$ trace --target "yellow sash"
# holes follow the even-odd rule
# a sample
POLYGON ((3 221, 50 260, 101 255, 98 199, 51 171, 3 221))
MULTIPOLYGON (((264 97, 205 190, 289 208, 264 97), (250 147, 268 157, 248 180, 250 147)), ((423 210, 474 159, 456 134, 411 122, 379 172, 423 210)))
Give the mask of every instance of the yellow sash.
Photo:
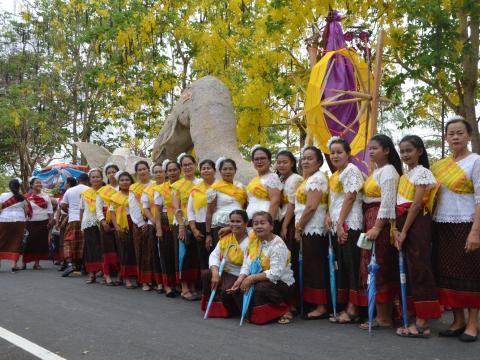
POLYGON ((174 216, 174 209, 172 201, 172 192, 171 183, 168 181, 158 185, 154 185, 153 187, 154 191, 158 192, 163 198, 163 202, 164 202, 163 206, 167 209, 167 215, 169 222, 170 226, 171 225, 173 224, 174 216))
POLYGON ((81 193, 81 195, 85 202, 91 213, 94 214, 96 213, 96 199, 97 191, 96 191, 92 188, 88 188, 81 193))
POLYGON ((127 209, 129 206, 129 199, 128 195, 123 194, 120 190, 111 196, 111 202, 115 211, 116 219, 118 226, 123 230, 128 230, 129 227, 127 215, 127 209))
POLYGON ((340 175, 339 171, 335 171, 329 179, 329 191, 332 192, 338 193, 342 193, 344 192, 343 185, 339 178, 341 176, 340 175))
POLYGON ((219 192, 221 192, 226 194, 234 198, 240 203, 242 207, 245 207, 247 200, 247 195, 245 189, 236 186, 232 183, 227 182, 223 180, 219 180, 213 184, 211 188, 219 192))
POLYGON ((193 205, 195 213, 198 213, 199 210, 207 205, 206 191, 208 190, 210 186, 203 181, 201 183, 197 185, 192 188, 191 193, 193 200, 193 205))
POLYGON ((110 185, 105 185, 97 191, 97 193, 101 198, 105 204, 105 205, 107 209, 105 216, 105 220, 107 224, 110 223, 111 219, 110 210, 109 212, 109 207, 111 203, 111 198, 117 191, 115 188, 110 185))
MULTIPOLYGON (((308 179, 305 179, 300 185, 297 189, 296 194, 296 200, 301 204, 305 205, 307 201, 307 195, 305 189, 305 185, 308 179)), ((322 197, 319 203, 324 205, 328 204, 328 192, 324 192, 326 193, 322 193, 322 197)))
POLYGON ((367 179, 364 184, 364 194, 366 197, 377 198, 381 197, 381 189, 380 187, 374 179, 372 173, 367 179))
MULTIPOLYGON (((228 261, 233 264, 240 267, 243 263, 243 252, 240 245, 234 235, 231 233, 227 235, 220 239, 219 243, 221 255, 222 256, 224 255, 226 250, 232 245, 237 245, 236 247, 232 247, 229 251, 228 256, 228 261)), ((226 269, 224 270, 229 272, 226 269)))
MULTIPOLYGON (((262 250, 262 241, 258 237, 254 231, 251 231, 249 235, 248 242, 249 240, 248 247, 248 255, 249 259, 253 262, 260 255, 260 261, 263 271, 270 269, 270 259, 266 256, 262 250)), ((286 264, 287 266, 291 260, 291 255, 289 250, 288 252, 288 256, 286 264)))
POLYGON ((129 190, 134 193, 136 199, 143 215, 143 205, 141 201, 141 196, 144 191, 150 184, 145 184, 137 182, 130 186, 129 190))
POLYGON ((259 176, 255 176, 250 182, 247 186, 247 191, 253 195, 254 197, 265 200, 270 200, 267 188, 263 185, 259 176))
POLYGON ((287 194, 282 190, 281 197, 281 204, 284 205, 288 204, 289 203, 287 194))
POLYGON ((156 209, 154 201, 154 195, 155 189, 156 184, 150 184, 145 188, 143 192, 146 194, 147 194, 149 202, 150 207, 150 211, 152 214, 153 218, 155 218, 156 213, 156 209))
MULTIPOLYGON (((406 175, 402 175, 400 178, 398 188, 398 194, 410 202, 414 202, 416 186, 410 181, 406 175)), ((424 209, 428 210, 428 213, 432 214, 433 207, 435 199, 436 194, 439 187, 439 183, 436 186, 427 190, 424 195, 423 200, 424 209)))
POLYGON ((450 190, 458 194, 473 194, 474 192, 473 182, 468 178, 464 171, 454 160, 451 156, 438 161, 431 166, 431 170, 438 181, 450 190))
POLYGON ((172 189, 176 191, 178 197, 180 202, 180 207, 183 213, 185 220, 188 221, 188 213, 187 211, 188 199, 190 195, 191 191, 194 186, 194 185, 193 181, 188 180, 184 178, 177 181, 171 185, 172 189))

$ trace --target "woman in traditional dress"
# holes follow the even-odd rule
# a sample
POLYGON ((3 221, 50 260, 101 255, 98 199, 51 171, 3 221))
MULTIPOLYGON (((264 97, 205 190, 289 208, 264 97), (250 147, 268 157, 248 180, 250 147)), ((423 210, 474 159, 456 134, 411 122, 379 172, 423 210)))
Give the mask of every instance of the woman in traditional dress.
POLYGON ((217 288, 217 292, 208 315, 210 317, 227 317, 238 314, 238 310, 231 294, 227 294, 227 289, 230 289, 237 279, 244 261, 244 254, 247 250, 248 240, 247 230, 248 216, 244 210, 233 210, 230 215, 230 220, 229 227, 232 232, 221 238, 210 255, 209 260, 209 270, 202 273, 203 292, 201 303, 201 309, 205 311, 212 290, 217 288), (225 264, 221 278, 219 272, 219 268, 223 259, 225 259, 225 264))
POLYGON ((237 168, 234 160, 222 157, 217 160, 217 169, 219 170, 221 178, 217 181, 208 189, 206 194, 208 204, 206 218, 206 244, 214 247, 219 240, 219 230, 229 226, 229 218, 231 211, 236 210, 245 209, 247 202, 247 194, 242 183, 234 180, 237 168))
POLYGON ((199 300, 200 297, 196 290, 196 281, 198 280, 199 272, 197 244, 188 225, 188 215, 187 206, 191 191, 194 186, 199 184, 201 180, 195 177, 196 162, 193 156, 185 154, 181 154, 177 159, 183 171, 184 177, 172 184, 172 202, 175 213, 174 225, 175 253, 177 277, 177 281, 181 286, 181 296, 186 300, 199 300), (183 259, 183 263, 180 263, 179 254, 180 246, 185 246, 185 255, 183 259))
POLYGON ((89 276, 88 280, 85 282, 88 284, 96 283, 96 273, 103 270, 103 256, 100 232, 97 222, 97 213, 96 208, 97 196, 97 192, 103 185, 103 174, 101 169, 93 169, 88 172, 90 187, 81 193, 80 213, 81 229, 82 230, 85 243, 85 255, 84 257, 85 269, 89 276))
POLYGON ((328 301, 328 241, 326 236, 325 221, 328 199, 328 179, 320 169, 323 163, 323 153, 314 146, 308 146, 303 150, 301 162, 304 180, 297 190, 295 200, 295 240, 301 243, 303 258, 303 298, 305 302, 314 306, 313 310, 305 315, 305 319, 310 320, 327 319, 328 315, 327 307, 328 301))
POLYGON ((34 262, 33 269, 40 270, 40 260, 48 260, 49 254, 49 230, 53 224, 52 220, 53 216, 53 207, 49 195, 42 192, 43 186, 41 180, 33 176, 30 181, 31 192, 25 195, 26 200, 28 200, 32 209, 32 216, 27 220, 26 227, 28 234, 27 241, 23 250, 23 270, 29 262, 34 262))
POLYGON ((333 137, 328 144, 330 151, 330 161, 336 170, 329 179, 329 213, 327 217, 327 227, 335 236, 333 240, 338 264, 337 276, 337 301, 342 304, 346 304, 345 310, 336 317, 331 317, 330 322, 343 324, 348 323, 354 323, 359 321, 358 296, 358 287, 360 256, 360 249, 356 244, 363 228, 362 189, 364 180, 361 171, 349 161, 351 151, 349 143, 342 138, 333 137))
POLYGON ((141 201, 141 197, 146 188, 152 184, 150 177, 150 168, 148 162, 141 160, 134 165, 137 181, 131 185, 129 199, 130 214, 133 224, 133 235, 138 276, 138 281, 142 286, 142 291, 151 291, 151 284, 147 281, 151 278, 152 256, 149 237, 149 230, 141 201))
POLYGON ((133 289, 137 287, 133 285, 132 280, 137 278, 138 274, 133 239, 133 225, 130 214, 129 201, 130 187, 133 183, 133 177, 127 172, 119 172, 118 177, 119 191, 112 195, 110 199, 111 203, 110 211, 111 213, 111 220, 114 227, 117 240, 117 247, 120 265, 120 275, 127 289, 133 289))
POLYGON ((437 180, 441 184, 438 195, 438 203, 433 218, 434 223, 433 248, 434 271, 439 292, 440 303, 446 307, 453 308, 453 321, 447 330, 440 332, 440 336, 449 337, 456 337, 465 342, 472 342, 478 340, 478 316, 480 304, 480 155, 470 152, 468 147, 473 130, 471 125, 461 117, 455 117, 447 123, 445 131, 448 144, 452 154, 448 157, 439 161, 432 165, 432 171, 437 180), (466 320, 464 312, 467 308, 468 317, 466 320))
POLYGON ((280 233, 279 214, 279 207, 281 203, 281 198, 282 184, 278 175, 270 170, 272 158, 270 150, 257 144, 253 149, 251 154, 251 158, 258 175, 251 180, 247 187, 248 201, 247 213, 251 219, 254 213, 258 211, 266 211, 270 213, 275 222, 275 233, 280 233))
POLYGON ((115 236, 115 230, 112 223, 109 209, 111 205, 111 198, 118 190, 118 182, 115 175, 119 170, 118 166, 114 164, 107 164, 104 169, 105 175, 107 179, 107 184, 99 189, 97 193, 96 204, 97 219, 100 224, 100 232, 103 257, 102 261, 103 265, 102 265, 106 286, 113 286, 119 283, 118 279, 115 283, 112 279, 112 273, 119 274, 120 266, 115 236))
MULTIPOLYGON (((289 310, 289 305, 292 299, 294 279, 290 261, 290 253, 283 240, 273 233, 274 221, 269 212, 261 211, 254 214, 252 220, 253 229, 248 238, 247 250, 244 256, 244 261, 238 278, 228 292, 233 293, 239 290, 246 292, 250 286, 255 285, 250 307, 249 322, 256 324, 264 324, 277 319, 280 324, 287 324, 292 320, 292 315, 289 310), (250 270, 252 262, 260 259, 261 272, 252 275, 250 270)), ((239 309, 241 309, 243 294, 237 294, 235 298, 239 309)))
POLYGON ((200 270, 208 270, 209 255, 212 250, 212 244, 206 244, 206 224, 207 202, 207 198, 206 194, 209 189, 215 180, 215 163, 211 160, 207 159, 200 162, 200 174, 203 181, 193 187, 188 202, 187 210, 190 228, 194 237, 197 241, 197 246, 199 266, 200 270))
POLYGON ((415 135, 410 135, 403 138, 400 142, 400 156, 408 171, 400 177, 397 196, 397 211, 396 228, 394 234, 397 248, 405 253, 405 258, 407 278, 407 289, 413 299, 416 322, 411 324, 408 328, 403 327, 397 328, 397 335, 404 337, 420 337, 425 338, 430 336, 430 331, 427 320, 441 318, 441 309, 438 300, 437 291, 431 261, 431 234, 432 224, 431 213, 437 182, 429 168, 428 156, 422 139, 415 135))
POLYGON ((175 251, 173 232, 173 224, 175 211, 172 202, 172 190, 171 185, 179 180, 181 171, 180 165, 177 162, 166 160, 162 165, 169 180, 162 184, 154 187, 154 199, 156 210, 155 218, 156 222, 156 235, 159 241, 158 243, 160 255, 159 254, 162 273, 162 282, 165 292, 166 297, 172 298, 176 296, 175 289, 176 284, 175 251))
POLYGON ((149 249, 149 257, 144 257, 145 261, 143 266, 144 270, 140 272, 140 278, 139 280, 141 283, 156 284, 156 290, 159 294, 164 292, 163 285, 163 281, 158 250, 158 241, 156 233, 156 209, 154 201, 154 197, 155 187, 165 183, 165 172, 161 164, 154 164, 152 167, 152 172, 155 182, 147 187, 144 191, 141 199, 144 213, 148 220, 147 229, 148 236, 146 240, 148 241, 147 245, 149 249))
MULTIPOLYGON (((374 170, 364 183, 364 219, 367 238, 374 242, 376 260, 379 266, 379 270, 376 274, 376 318, 373 322, 372 329, 388 328, 392 327, 392 319, 393 299, 399 292, 398 254, 393 244, 392 224, 396 217, 395 211, 397 190, 399 177, 402 173, 402 166, 401 161, 391 139, 387 135, 379 134, 372 137, 369 146, 369 152, 370 160, 376 165, 374 170)), ((372 250, 361 249, 359 285, 359 302, 361 306, 368 306, 368 265, 371 259, 372 250)), ((366 322, 360 325, 361 329, 368 330, 370 325, 366 322)))
POLYGON ((21 181, 18 179, 12 179, 8 186, 11 191, 0 194, 0 260, 5 259, 12 261, 11 272, 19 271, 17 264, 21 252, 24 235, 26 216, 29 211, 28 204, 24 197, 20 192, 21 181))

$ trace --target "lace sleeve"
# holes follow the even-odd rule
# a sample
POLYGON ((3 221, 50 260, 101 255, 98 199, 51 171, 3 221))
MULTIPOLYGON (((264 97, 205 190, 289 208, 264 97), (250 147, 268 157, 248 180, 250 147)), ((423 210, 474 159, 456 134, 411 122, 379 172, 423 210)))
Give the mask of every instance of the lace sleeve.
POLYGON ((275 241, 275 243, 271 245, 269 260, 270 258, 270 269, 265 271, 266 276, 272 283, 276 284, 278 280, 282 280, 281 279, 285 265, 288 259, 288 250, 284 243, 275 241))
POLYGON ((207 203, 211 203, 215 200, 217 196, 217 192, 213 189, 209 188, 206 192, 207 203))
POLYGON ((348 164, 344 171, 340 174, 340 181, 342 182, 343 188, 345 193, 350 193, 359 192, 362 188, 364 180, 360 171, 356 166, 352 164, 348 164))
POLYGON ((324 193, 328 191, 328 184, 325 175, 320 171, 318 171, 308 179, 305 185, 305 191, 314 191, 316 190, 321 192, 324 193))
POLYGON ((281 191, 283 187, 283 186, 278 175, 274 173, 270 173, 270 174, 263 176, 261 180, 264 185, 265 186, 272 189, 277 189, 281 191))
POLYGON ((291 174, 291 180, 289 177, 285 183, 284 191, 286 195, 289 202, 289 203, 293 204, 295 203, 295 199, 296 191, 299 186, 303 180, 301 176, 297 174, 293 174, 292 176, 291 174))
POLYGON ((472 174, 472 180, 474 187, 474 192, 475 204, 480 204, 480 155, 475 161, 473 165, 472 174))
POLYGON ((410 180, 414 185, 428 185, 426 186, 431 187, 436 184, 436 180, 434 176, 430 170, 425 168, 422 166, 417 166, 419 167, 415 168, 415 172, 412 176, 410 180))
POLYGON ((381 202, 377 217, 379 219, 396 219, 396 210, 395 212, 398 178, 391 178, 386 180, 380 185, 381 189, 381 202))

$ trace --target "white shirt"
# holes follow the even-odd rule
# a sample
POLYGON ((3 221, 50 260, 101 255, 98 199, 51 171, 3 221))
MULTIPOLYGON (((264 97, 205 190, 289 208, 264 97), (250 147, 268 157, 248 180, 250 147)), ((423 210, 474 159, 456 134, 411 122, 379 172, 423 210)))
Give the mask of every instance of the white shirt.
POLYGON ((353 204, 352 208, 345 221, 349 229, 356 230, 363 230, 363 216, 362 201, 363 195, 361 191, 364 182, 362 174, 358 167, 351 163, 349 163, 343 171, 339 175, 339 180, 343 187, 343 192, 339 193, 331 191, 329 193, 330 203, 329 210, 332 223, 332 231, 336 233, 336 228, 344 201, 346 193, 356 193, 356 198, 353 204))
POLYGON ((82 196, 80 204, 80 209, 84 211, 83 212, 81 222, 81 229, 82 231, 88 228, 95 226, 97 226, 97 219, 96 210, 95 213, 92 213, 89 208, 85 202, 84 198, 82 196))
MULTIPOLYGON (((103 212, 103 208, 106 208, 107 206, 99 194, 97 194, 96 201, 96 212, 98 221, 100 222, 105 219, 104 213, 103 212)), ((115 190, 119 191, 119 187, 117 186, 116 185, 115 190)))
POLYGON ((458 194, 441 185, 437 197, 438 201, 433 218, 434 221, 442 223, 466 223, 473 222, 475 214, 475 209, 476 205, 480 204, 480 155, 473 153, 456 163, 464 170, 467 177, 473 182, 474 194, 458 194))
MULTIPOLYGON (((213 266, 219 267, 221 262, 221 257, 222 255, 220 249, 220 242, 218 242, 215 248, 212 252, 209 257, 209 269, 213 266)), ((227 256, 225 267, 228 271, 231 274, 238 277, 240 273, 242 266, 238 266, 231 263, 227 256)), ((248 236, 246 235, 244 239, 240 243, 240 247, 243 253, 245 254, 247 250, 248 246, 248 236)))
MULTIPOLYGON (((257 211, 263 211, 268 212, 270 207, 270 200, 260 199, 254 196, 254 195, 247 191, 248 201, 249 203, 246 211, 250 220, 253 216, 257 211)), ((272 189, 277 189, 281 191, 283 187, 283 185, 280 180, 280 179, 276 173, 269 173, 260 177, 261 183, 266 187, 272 189)), ((279 212, 275 220, 279 220, 279 212)))
MULTIPOLYGON (((432 172, 421 165, 418 165, 412 169, 411 169, 404 173, 410 182, 416 186, 426 186, 428 190, 435 186, 437 182, 432 172)), ((397 205, 399 205, 407 203, 411 203, 412 201, 405 198, 397 192, 397 205)))
MULTIPOLYGON (((222 192, 209 188, 206 193, 207 199, 207 203, 212 203, 216 198, 216 206, 213 214, 212 215, 212 228, 226 226, 229 224, 229 216, 232 211, 237 210, 243 209, 242 204, 238 200, 231 196, 222 192)), ((235 181, 234 185, 240 188, 244 188, 243 184, 235 181)))
MULTIPOLYGON (((270 241, 262 241, 262 254, 270 259, 270 269, 264 271, 268 280, 275 284, 279 281, 282 281, 289 286, 293 285, 295 281, 291 267, 291 262, 287 263, 289 256, 289 251, 283 240, 279 236, 275 235, 274 239, 270 241)), ((250 275, 250 268, 251 262, 248 256, 248 250, 244 254, 244 261, 239 274, 250 275)))
POLYGON ((68 204, 68 222, 80 221, 80 211, 81 193, 89 188, 89 187, 83 184, 79 184, 69 189, 65 192, 60 204, 68 204))
MULTIPOLYGON (((192 181, 194 185, 194 186, 200 184, 203 180, 199 178, 194 178, 192 181)), ((172 197, 175 196, 177 196, 177 198, 180 202, 180 200, 176 193, 177 191, 173 189, 172 190, 172 197)), ((173 221, 173 225, 178 225, 177 219, 175 215, 174 217, 173 221)), ((184 217, 187 217, 189 221, 190 219, 188 216, 188 201, 187 204, 187 214, 184 214, 184 217)), ((181 209, 181 205, 180 203, 180 207, 181 209)))
MULTIPOLYGON (((24 208, 25 201, 21 201, 2 210, 0 210, 0 222, 25 222, 26 218, 24 208)), ((13 196, 13 192, 7 192, 0 195, 0 204, 8 200, 13 196)))
POLYGON ((207 206, 204 206, 197 210, 197 213, 195 210, 193 204, 193 196, 191 195, 190 194, 187 206, 187 212, 188 220, 190 221, 194 221, 197 223, 205 223, 206 221, 207 206))
MULTIPOLYGON (((144 209, 150 209, 150 202, 147 193, 143 192, 141 197, 141 201, 144 209)), ((151 225, 155 225, 150 220, 149 218, 148 220, 148 224, 151 225)))
POLYGON ((32 217, 27 221, 43 221, 48 220, 49 216, 53 214, 53 208, 49 195, 42 193, 41 193, 37 195, 41 197, 46 201, 47 205, 47 208, 43 208, 39 206, 32 201, 30 201, 30 203, 32 207, 32 217))
MULTIPOLYGON (((322 204, 320 203, 311 218, 305 226, 303 233, 309 235, 317 234, 322 235, 326 233, 325 224, 324 226, 327 209, 327 204, 322 204)), ((305 192, 312 191, 319 191, 323 193, 328 192, 328 181, 324 173, 319 170, 308 178, 305 184, 304 189, 305 192)), ((306 204, 302 204, 296 200, 295 203, 295 221, 297 225, 305 209, 306 204)))
POLYGON ((371 203, 380 202, 380 207, 378 212, 377 219, 396 219, 396 199, 399 175, 394 166, 390 164, 388 164, 380 168, 375 169, 372 176, 381 189, 381 198, 372 198, 364 195, 364 203, 371 203))
MULTIPOLYGON (((298 174, 293 173, 286 179, 283 185, 283 190, 284 194, 287 198, 290 204, 295 204, 295 199, 296 191, 299 186, 303 181, 303 177, 298 174)), ((287 212, 288 204, 283 204, 280 208, 280 219, 284 218, 287 212)))
POLYGON ((130 215, 133 223, 139 227, 141 227, 146 224, 145 220, 144 220, 140 205, 136 198, 134 193, 131 190, 129 193, 129 203, 130 215))

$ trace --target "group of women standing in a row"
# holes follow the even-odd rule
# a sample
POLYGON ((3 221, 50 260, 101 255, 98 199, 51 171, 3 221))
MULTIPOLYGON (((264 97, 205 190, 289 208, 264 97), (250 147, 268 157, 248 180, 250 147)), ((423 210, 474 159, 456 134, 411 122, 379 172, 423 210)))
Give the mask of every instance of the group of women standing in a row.
MULTIPOLYGON (((343 139, 333 137, 328 144, 330 165, 336 169, 329 179, 320 169, 324 160, 322 152, 314 146, 307 146, 301 153, 302 177, 297 173, 296 158, 286 150, 276 155, 276 172, 271 171, 272 153, 259 145, 252 150, 251 159, 258 174, 246 187, 235 180, 236 164, 232 159, 203 160, 199 165, 200 178, 196 178, 197 165, 194 156, 182 154, 177 160, 156 164, 151 168, 142 160, 135 165, 136 183, 128 172, 119 172, 115 165, 107 165, 104 170, 109 184, 102 186, 102 171, 96 168, 89 173, 91 188, 82 193, 82 220, 85 239, 85 263, 92 283, 98 270, 104 271, 107 286, 124 283, 127 288, 134 288, 133 278, 147 291, 154 288, 172 298, 178 289, 185 300, 200 300, 204 311, 211 291, 217 288, 217 295, 208 316, 232 316, 242 308, 242 292, 255 285, 249 321, 260 324, 274 320, 288 324, 299 309, 298 278, 298 252, 301 247, 303 262, 303 300, 306 306, 305 319, 327 319, 334 324, 360 323, 361 307, 367 306, 368 267, 373 251, 356 246, 362 231, 373 244, 379 269, 376 275, 376 318, 372 325, 374 329, 391 328, 394 299, 399 295, 398 251, 402 250, 406 259, 407 287, 411 301, 408 313, 416 318, 408 328, 397 328, 397 335, 405 337, 430 337, 428 320, 441 317, 442 307, 453 309, 454 321, 440 336, 457 337, 464 341, 475 341, 478 337, 477 319, 480 300, 480 156, 467 150, 472 128, 464 119, 454 119, 448 123, 445 130, 452 155, 437 162, 430 168, 425 146, 419 136, 407 136, 399 143, 400 157, 390 137, 376 134, 370 141, 368 151, 374 170, 366 180, 350 156, 350 145, 343 139), (337 262, 337 301, 345 307, 337 316, 330 315, 328 254, 329 236, 333 240, 337 262), (197 292, 200 278, 203 283, 202 293, 197 292), (117 282, 110 275, 118 272, 117 282)), ((1 217, 9 207, 3 194, 1 217)), ((362 323, 359 328, 368 329, 368 323, 362 323)))

